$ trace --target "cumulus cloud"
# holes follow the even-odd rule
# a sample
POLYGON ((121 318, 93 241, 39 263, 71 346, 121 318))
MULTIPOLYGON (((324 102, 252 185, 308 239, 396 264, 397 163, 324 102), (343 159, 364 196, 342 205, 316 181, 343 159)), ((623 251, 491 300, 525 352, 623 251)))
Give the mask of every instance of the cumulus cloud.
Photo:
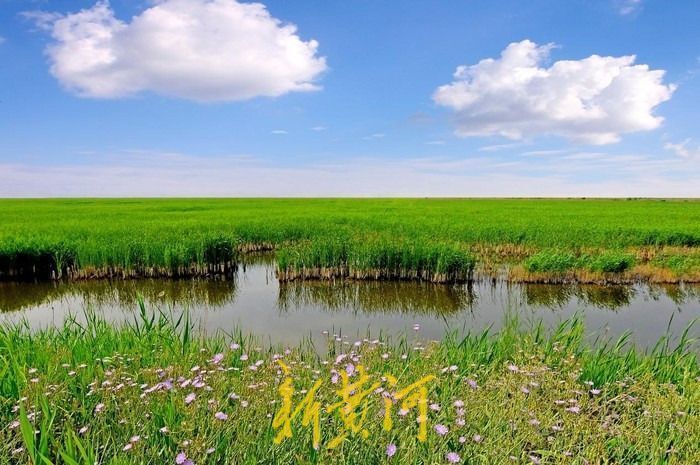
POLYGON ((454 82, 439 87, 433 94, 433 100, 439 105, 452 109, 455 115, 456 134, 463 137, 499 135, 516 140, 541 135, 558 135, 577 142, 592 144, 607 144, 619 141, 622 134, 655 129, 661 125, 664 119, 653 114, 655 107, 671 98, 676 86, 663 84, 664 70, 650 70, 647 64, 635 64, 636 56, 617 57, 593 55, 585 59, 557 61, 545 68, 543 64, 548 59, 554 44, 538 45, 528 39, 507 46, 496 59, 488 58, 470 66, 459 66, 454 74, 454 82))
POLYGON ((259 3, 240 3, 235 0, 156 0, 154 4, 127 22, 118 19, 107 1, 100 1, 92 7, 79 12, 65 15, 38 12, 26 14, 41 27, 48 30, 54 40, 47 48, 51 73, 67 88, 84 97, 103 98, 116 98, 149 91, 168 96, 199 101, 238 101, 260 96, 276 96, 295 91, 309 91, 319 89, 315 81, 326 68, 325 58, 317 55, 318 43, 314 40, 303 41, 298 35, 296 26, 283 23, 270 15, 265 6, 259 3))
POLYGON ((700 146, 697 146, 694 148, 688 146, 691 144, 691 139, 688 138, 683 141, 679 143, 673 143, 669 142, 664 145, 665 149, 673 152, 680 157, 686 159, 700 159, 700 146))

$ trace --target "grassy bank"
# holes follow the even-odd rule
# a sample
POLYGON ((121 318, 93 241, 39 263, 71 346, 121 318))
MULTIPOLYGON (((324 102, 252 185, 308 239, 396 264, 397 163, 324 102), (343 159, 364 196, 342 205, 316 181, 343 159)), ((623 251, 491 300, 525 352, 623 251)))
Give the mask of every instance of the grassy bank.
POLYGON ((305 345, 289 350, 265 347, 239 334, 205 336, 195 333, 186 316, 150 315, 144 309, 131 326, 116 328, 89 314, 87 320, 32 334, 24 327, 2 327, 0 340, 0 463, 200 463, 467 463, 474 464, 697 463, 700 458, 700 370, 696 356, 685 337, 677 346, 664 340, 651 352, 643 355, 621 342, 590 349, 584 343, 584 329, 579 321, 568 321, 550 333, 537 326, 523 332, 514 321, 498 334, 476 334, 462 338, 450 337, 439 343, 410 343, 406 341, 336 340, 330 335, 327 351, 305 345), (274 419, 283 404, 279 389, 285 379, 279 360, 287 366, 295 392, 291 400, 297 406, 318 379, 322 383, 313 398, 320 402, 320 443, 317 451, 312 444, 312 427, 301 425, 301 415, 291 422, 293 436, 276 445, 274 419), (350 373, 349 382, 360 382, 362 364, 371 382, 355 388, 355 397, 369 389, 358 409, 368 408, 361 427, 333 449, 327 448, 344 426, 339 410, 328 412, 326 407, 338 401, 339 373, 350 373), (426 376, 435 376, 427 385, 427 441, 418 441, 417 406, 400 411, 399 390, 426 376), (388 431, 382 427, 387 398, 393 424, 388 431))
POLYGON ((505 265, 512 280, 529 281, 568 280, 594 282, 647 280, 657 282, 700 281, 700 202, 679 200, 409 199, 165 199, 57 200, 0 200, 0 279, 73 277, 206 276, 232 273, 243 252, 264 249, 277 250, 282 279, 333 277, 424 279, 434 281, 454 281, 468 279, 474 271, 488 275, 501 273, 505 265))

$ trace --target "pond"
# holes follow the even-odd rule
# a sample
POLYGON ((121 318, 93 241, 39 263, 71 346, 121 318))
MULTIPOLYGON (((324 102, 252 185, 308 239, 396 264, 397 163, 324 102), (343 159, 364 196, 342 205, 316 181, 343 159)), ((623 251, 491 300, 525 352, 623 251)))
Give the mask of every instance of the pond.
MULTIPOLYGON (((243 266, 232 280, 139 280, 20 283, 0 282, 0 321, 17 323, 24 320, 33 328, 60 325, 70 315, 81 315, 84 308, 92 309, 115 323, 133 319, 137 310, 137 296, 142 294, 148 307, 179 312, 187 308, 201 328, 211 332, 219 330, 230 332, 236 328, 256 335, 273 344, 295 345, 308 337, 321 348, 326 338, 324 332, 349 338, 405 335, 410 338, 439 339, 447 332, 480 331, 491 326, 496 331, 509 315, 516 315, 525 325, 542 320, 549 328, 578 313, 584 320, 591 339, 598 337, 616 339, 627 331, 632 331, 634 342, 641 347, 650 347, 668 331, 677 336, 692 321, 700 317, 700 287, 683 285, 652 286, 644 285, 624 286, 515 284, 497 281, 483 281, 468 285, 440 285, 414 282, 316 281, 281 283, 276 280, 273 261, 264 255, 243 266)), ((697 336, 699 332, 696 325, 691 335, 697 336)))

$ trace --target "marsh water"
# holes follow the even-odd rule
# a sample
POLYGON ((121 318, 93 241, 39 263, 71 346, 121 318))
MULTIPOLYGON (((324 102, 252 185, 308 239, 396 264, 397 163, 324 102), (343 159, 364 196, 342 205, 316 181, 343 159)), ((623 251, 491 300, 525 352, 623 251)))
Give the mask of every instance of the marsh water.
MULTIPOLYGON (((325 332, 349 338, 406 335, 410 338, 439 339, 447 332, 480 331, 489 327, 498 330, 508 316, 516 315, 524 325, 541 321, 550 327, 578 313, 584 319, 591 338, 615 339, 630 330, 637 346, 650 347, 669 331, 676 336, 692 321, 700 317, 700 287, 679 285, 657 286, 535 285, 485 281, 467 285, 440 285, 412 282, 313 281, 281 283, 275 278, 274 263, 270 257, 262 256, 241 267, 231 280, 138 280, 19 283, 11 282, 0 283, 0 322, 27 322, 33 329, 59 324, 72 315, 80 316, 87 308, 116 323, 134 319, 138 311, 137 296, 143 296, 147 307, 177 313, 187 310, 202 329, 210 332, 239 330, 259 336, 263 341, 275 344, 294 345, 307 338, 322 346, 326 338, 325 332)), ((696 325, 693 336, 699 332, 696 325)))

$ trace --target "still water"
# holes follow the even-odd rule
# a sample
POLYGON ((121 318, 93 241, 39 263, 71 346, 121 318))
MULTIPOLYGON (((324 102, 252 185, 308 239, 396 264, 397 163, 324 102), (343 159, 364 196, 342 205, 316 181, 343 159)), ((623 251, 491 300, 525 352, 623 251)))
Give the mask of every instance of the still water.
MULTIPOLYGON (((279 283, 275 277, 273 262, 263 256, 239 270, 235 279, 226 281, 196 280, 147 280, 32 283, 0 283, 0 322, 27 322, 33 329, 61 324, 70 315, 80 315, 86 307, 94 310, 115 323, 133 319, 137 310, 136 296, 143 295, 148 307, 178 312, 188 309, 201 328, 210 331, 239 329, 245 333, 252 333, 273 344, 294 345, 309 337, 317 344, 324 345, 324 331, 350 338, 405 334, 410 338, 438 339, 448 331, 480 331, 489 327, 498 330, 507 315, 516 314, 525 325, 539 321, 551 326, 578 313, 585 321, 590 337, 616 338, 630 330, 636 345, 650 347, 669 330, 677 336, 692 320, 700 318, 700 286, 602 286, 522 285, 486 282, 456 286, 409 282, 308 282, 279 283), (420 327, 416 337, 414 325, 420 327)), ((692 335, 696 337, 700 334, 700 323, 693 328, 692 335)))

